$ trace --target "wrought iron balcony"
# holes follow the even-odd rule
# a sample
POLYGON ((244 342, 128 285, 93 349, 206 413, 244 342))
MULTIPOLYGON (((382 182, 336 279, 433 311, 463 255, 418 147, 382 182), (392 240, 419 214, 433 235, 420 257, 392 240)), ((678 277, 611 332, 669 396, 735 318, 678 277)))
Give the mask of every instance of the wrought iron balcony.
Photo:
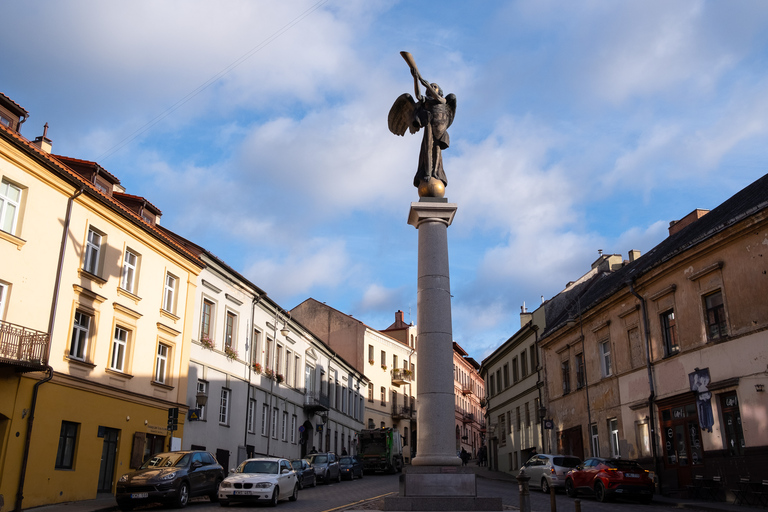
POLYGON ((415 411, 412 407, 408 406, 403 406, 393 405, 392 410, 392 415, 393 419, 415 419, 415 411))
POLYGON ((411 383, 412 371, 406 369, 396 368, 391 370, 392 384, 399 387, 401 385, 411 383))
POLYGON ((474 421, 474 414, 470 413, 464 413, 463 417, 462 418, 462 422, 466 424, 466 423, 470 423, 474 421))
POLYGON ((305 395, 304 406, 305 411, 311 413, 328 411, 330 407, 330 398, 328 394, 324 394, 316 391, 314 392, 307 391, 305 395))
POLYGON ((462 395, 468 395, 472 394, 472 391, 470 387, 466 385, 462 385, 462 395))
POLYGON ((48 333, 31 329, 0 320, 0 364, 15 366, 18 371, 26 372, 43 370, 47 365, 47 354, 49 342, 49 337, 48 333))

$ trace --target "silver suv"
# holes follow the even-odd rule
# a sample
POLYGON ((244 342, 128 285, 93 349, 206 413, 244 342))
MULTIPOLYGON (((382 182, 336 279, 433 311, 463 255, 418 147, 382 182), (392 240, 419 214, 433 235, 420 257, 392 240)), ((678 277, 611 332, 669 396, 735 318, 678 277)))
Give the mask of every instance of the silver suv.
POLYGON ((339 465, 338 457, 333 452, 312 454, 306 458, 314 470, 316 475, 316 479, 325 483, 329 483, 332 481, 341 482, 341 471, 339 465))
POLYGON ((526 476, 530 477, 529 487, 539 487, 545 493, 549 493, 551 488, 564 488, 566 474, 572 469, 579 465, 581 461, 578 457, 563 455, 538 454, 530 458, 520 469, 526 476))

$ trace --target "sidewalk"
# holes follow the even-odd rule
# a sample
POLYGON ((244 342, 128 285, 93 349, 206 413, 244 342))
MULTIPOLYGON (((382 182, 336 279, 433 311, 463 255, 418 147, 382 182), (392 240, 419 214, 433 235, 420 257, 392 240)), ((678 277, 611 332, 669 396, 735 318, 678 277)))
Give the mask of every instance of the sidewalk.
MULTIPOLYGON (((94 499, 49 505, 27 509, 24 511, 45 512, 119 512, 113 494, 103 494, 94 499)), ((753 507, 734 505, 729 502, 716 502, 665 497, 660 495, 654 495, 653 502, 681 509, 709 510, 716 511, 741 512, 753 510, 760 510, 753 507)), ((471 468, 479 478, 489 479, 508 482, 512 485, 517 485, 516 477, 508 473, 493 471, 487 467, 479 467, 476 463, 470 462, 467 467, 471 468)), ((191 501, 207 501, 207 498, 196 498, 191 501)), ((539 492, 535 490, 531 492, 539 492)))

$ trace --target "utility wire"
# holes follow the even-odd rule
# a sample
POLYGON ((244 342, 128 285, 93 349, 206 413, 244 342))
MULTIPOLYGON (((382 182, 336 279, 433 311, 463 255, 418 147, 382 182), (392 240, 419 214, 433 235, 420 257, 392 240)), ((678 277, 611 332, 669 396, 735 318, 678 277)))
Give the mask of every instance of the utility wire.
POLYGON ((154 118, 123 139, 119 143, 100 155, 96 160, 104 161, 139 137, 202 92, 220 80, 229 73, 252 56, 260 51, 321 7, 330 0, 320 0, 312 6, 275 32, 232 63, 154 118))

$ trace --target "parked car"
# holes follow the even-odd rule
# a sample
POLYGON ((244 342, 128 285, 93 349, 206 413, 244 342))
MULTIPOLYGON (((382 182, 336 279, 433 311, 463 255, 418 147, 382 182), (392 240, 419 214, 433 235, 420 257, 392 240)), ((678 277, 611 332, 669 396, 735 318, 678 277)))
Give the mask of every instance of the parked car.
POLYGON ((179 451, 155 454, 142 464, 138 470, 122 475, 118 480, 115 494, 118 507, 124 511, 132 510, 136 505, 159 502, 181 508, 187 505, 191 497, 208 495, 212 501, 216 501, 218 488, 225 476, 225 471, 212 454, 205 451, 179 451))
POLYGON ((340 470, 337 456, 333 453, 326 453, 310 454, 307 459, 314 470, 318 480, 327 484, 334 479, 337 483, 341 481, 341 472, 340 470))
POLYGON ((519 469, 531 478, 529 483, 530 487, 539 488, 545 493, 549 493, 551 488, 564 488, 566 476, 569 471, 582 463, 578 457, 563 455, 539 454, 533 456, 519 469))
POLYGON ((293 468, 297 475, 300 490, 307 486, 315 487, 317 482, 315 472, 307 460, 303 459, 295 459, 290 461, 293 468))
POLYGON ((226 478, 219 485, 218 496, 219 504, 224 507, 235 502, 247 502, 252 503, 262 501, 274 506, 282 499, 297 500, 299 488, 297 476, 288 460, 280 458, 255 458, 245 460, 226 478))
POLYGON ((654 483, 648 471, 642 468, 636 461, 616 459, 594 458, 589 458, 581 465, 569 472, 566 478, 565 485, 567 494, 572 497, 576 497, 578 493, 583 491, 594 494, 597 500, 603 502, 617 496, 624 496, 640 500, 644 503, 650 503, 653 497, 654 483))
POLYGON ((364 468, 362 462, 356 458, 351 456, 343 456, 338 460, 342 478, 347 478, 353 480, 356 476, 363 479, 364 468))

